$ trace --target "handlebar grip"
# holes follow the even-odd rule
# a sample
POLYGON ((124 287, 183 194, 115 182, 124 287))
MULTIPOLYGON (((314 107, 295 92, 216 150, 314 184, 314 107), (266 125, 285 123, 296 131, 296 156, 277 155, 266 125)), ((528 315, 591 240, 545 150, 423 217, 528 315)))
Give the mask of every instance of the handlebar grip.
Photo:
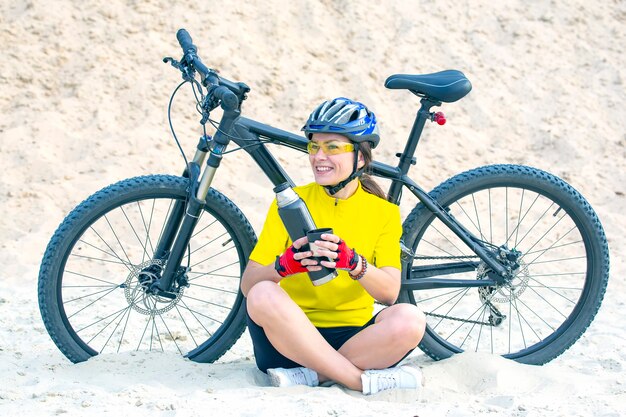
POLYGON ((220 86, 213 91, 214 96, 220 99, 222 103, 222 107, 224 110, 231 111, 237 109, 239 103, 236 95, 226 87, 220 86))
POLYGON ((191 48, 194 54, 197 52, 197 48, 193 44, 192 39, 188 32, 184 29, 178 29, 176 36, 178 41, 185 55, 191 48))

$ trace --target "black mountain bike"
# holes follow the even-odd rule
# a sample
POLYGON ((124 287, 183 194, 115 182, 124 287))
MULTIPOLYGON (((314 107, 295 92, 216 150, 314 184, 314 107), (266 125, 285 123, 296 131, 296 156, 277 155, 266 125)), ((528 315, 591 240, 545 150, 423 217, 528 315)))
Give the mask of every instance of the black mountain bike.
MULTIPOLYGON (((274 185, 292 181, 266 147, 266 143, 283 145, 306 153, 306 138, 242 117, 241 106, 251 88, 243 83, 230 82, 202 63, 187 31, 181 30, 176 34, 183 51, 182 60, 163 59, 182 72, 183 83, 192 84, 203 129, 208 120, 218 127, 213 137, 204 133, 182 176, 150 175, 124 180, 98 191, 72 210, 55 232, 43 257, 38 284, 39 307, 47 330, 59 349, 73 362, 84 361, 100 353, 140 350, 174 351, 198 362, 214 362, 235 343, 246 327, 240 278, 256 241, 255 231, 238 207, 210 184, 231 141, 246 151, 274 185), (218 125, 208 117, 219 105, 224 111, 218 125)), ((408 175, 425 121, 445 122, 443 114, 430 112, 432 107, 459 100, 472 89, 462 72, 451 70, 425 75, 394 75, 386 80, 386 88, 409 90, 421 98, 421 107, 397 167, 375 162, 371 174, 391 180, 387 199, 398 205, 404 187, 421 201, 404 220, 402 242, 402 285, 399 301, 417 304, 427 315, 428 328, 419 348, 436 360, 467 350, 492 352, 527 364, 544 364, 561 354, 583 334, 600 307, 608 282, 609 254, 605 233, 593 209, 575 189, 555 176, 537 169, 518 165, 496 165, 477 168, 452 177, 427 194, 408 175)))

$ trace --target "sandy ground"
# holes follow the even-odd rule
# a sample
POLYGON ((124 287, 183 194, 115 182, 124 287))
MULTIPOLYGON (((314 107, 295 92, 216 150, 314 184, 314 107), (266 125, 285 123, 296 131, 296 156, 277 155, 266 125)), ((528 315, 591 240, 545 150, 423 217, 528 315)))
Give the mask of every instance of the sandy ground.
MULTIPOLYGON (((615 0, 599 6, 582 0, 541 2, 419 2, 293 1, 275 0, 246 5, 239 3, 140 1, 1 1, 0 6, 0 81, 0 177, 0 264, 0 415, 54 415, 265 415, 514 416, 618 416, 626 414, 624 328, 625 263, 621 247, 625 240, 626 127, 624 81, 626 4, 615 0), (611 277, 602 309, 585 335, 562 356, 542 367, 526 366, 484 354, 468 353, 436 363, 417 351, 406 360, 423 368, 427 386, 419 393, 389 392, 369 398, 340 388, 271 389, 255 366, 247 334, 215 365, 198 364, 174 355, 142 352, 100 356, 79 365, 71 364, 49 339, 38 312, 36 285, 39 265, 48 240, 61 220, 77 203, 105 185, 135 175, 181 172, 181 159, 168 131, 165 106, 180 76, 160 59, 180 55, 174 32, 182 26, 189 30, 205 62, 229 79, 246 82, 253 89, 243 111, 248 117, 297 132, 311 109, 323 99, 344 94, 368 103, 380 119, 383 141, 376 158, 391 164, 407 136, 417 108, 417 99, 407 92, 385 90, 384 79, 394 73, 428 73, 450 68, 463 70, 474 85, 472 93, 458 103, 443 106, 449 124, 427 128, 412 176, 427 190, 451 175, 476 166, 502 162, 539 166, 564 178, 585 195, 603 221, 611 250, 611 277)), ((241 207, 258 233, 272 195, 268 180, 239 152, 226 160, 214 184, 241 207)), ((174 124, 185 149, 192 149, 199 134, 188 91, 174 102, 174 124)), ((298 185, 310 181, 305 156, 278 150, 278 157, 298 185)), ((406 198, 401 208, 405 215, 416 202, 406 198)))

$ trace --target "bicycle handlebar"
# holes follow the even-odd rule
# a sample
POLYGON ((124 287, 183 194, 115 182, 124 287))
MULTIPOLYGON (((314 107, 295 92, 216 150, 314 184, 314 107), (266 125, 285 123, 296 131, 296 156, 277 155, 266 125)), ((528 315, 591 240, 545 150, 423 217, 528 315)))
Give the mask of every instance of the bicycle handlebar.
POLYGON ((209 89, 209 93, 221 100, 222 108, 227 111, 231 111, 237 109, 239 102, 237 96, 231 89, 235 84, 229 81, 221 79, 216 73, 205 66, 197 55, 197 48, 193 43, 192 39, 188 32, 184 29, 178 29, 176 36, 178 41, 183 51, 184 59, 196 70, 200 73, 205 84, 209 89), (208 83, 210 87, 206 85, 208 83))

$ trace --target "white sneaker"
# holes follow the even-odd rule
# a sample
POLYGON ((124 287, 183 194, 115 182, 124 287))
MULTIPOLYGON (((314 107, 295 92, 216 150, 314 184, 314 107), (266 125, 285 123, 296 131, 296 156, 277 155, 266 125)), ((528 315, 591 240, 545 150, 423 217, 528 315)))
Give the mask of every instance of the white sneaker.
POLYGON ((271 385, 277 387, 285 387, 299 385, 305 385, 313 387, 318 386, 319 384, 318 376, 316 372, 308 368, 302 367, 288 369, 282 368, 267 369, 267 373, 269 377, 271 385))
POLYGON ((361 379, 363 387, 363 394, 368 395, 377 393, 384 390, 393 389, 417 389, 421 388, 422 382, 422 375, 420 370, 416 368, 405 366, 379 370, 367 370, 361 375, 361 379))

